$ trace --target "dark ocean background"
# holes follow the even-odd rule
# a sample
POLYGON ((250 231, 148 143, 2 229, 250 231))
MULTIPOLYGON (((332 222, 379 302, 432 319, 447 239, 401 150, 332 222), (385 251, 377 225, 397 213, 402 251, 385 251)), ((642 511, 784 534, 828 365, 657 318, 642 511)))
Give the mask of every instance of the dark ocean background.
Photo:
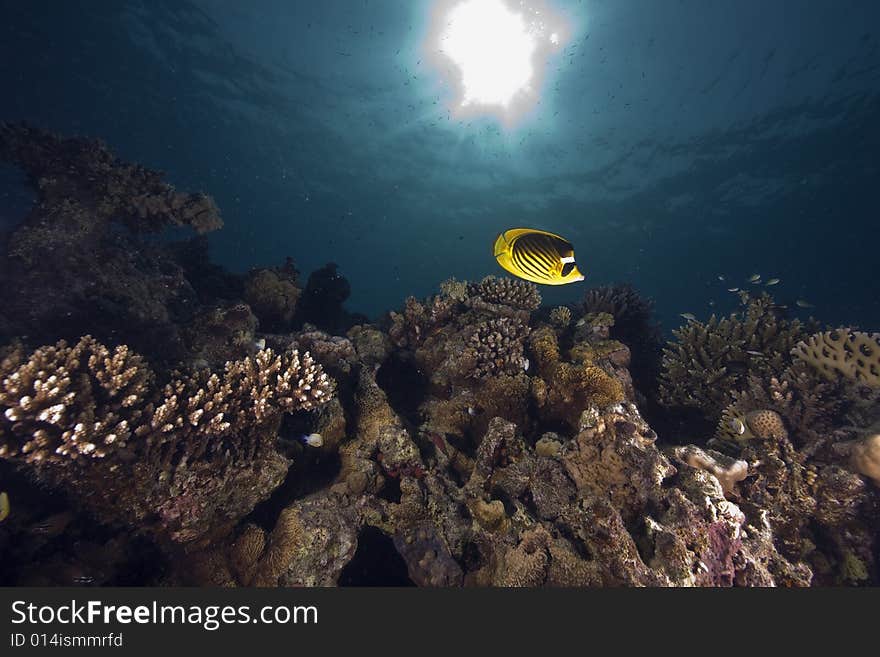
MULTIPOLYGON (((627 281, 653 300, 666 329, 681 323, 679 313, 729 312, 740 300, 725 288, 742 285, 755 272, 782 282, 772 290, 778 301, 830 324, 880 329, 877 265, 880 242, 880 3, 873 0, 560 0, 542 3, 564 27, 564 40, 534 64, 543 72, 534 90, 540 102, 515 126, 490 113, 457 121, 449 112, 458 91, 431 57, 432 3, 420 0, 197 0, 91 1, 2 0, 0 27, 0 120, 25 120, 48 131, 102 138, 120 157, 166 171, 178 189, 213 194, 227 225, 209 238, 214 259, 234 271, 281 264, 289 254, 304 274, 333 261, 353 286, 347 309, 377 317, 411 295, 426 297, 448 276, 471 280, 502 272, 490 256, 494 236, 506 227, 531 226, 558 232, 574 242, 585 283, 543 290, 545 303, 577 301, 588 286, 627 281), (816 306, 808 311, 793 306, 798 298, 816 306)), ((0 167, 0 223, 6 229, 24 214, 31 199, 16 169, 0 167)))

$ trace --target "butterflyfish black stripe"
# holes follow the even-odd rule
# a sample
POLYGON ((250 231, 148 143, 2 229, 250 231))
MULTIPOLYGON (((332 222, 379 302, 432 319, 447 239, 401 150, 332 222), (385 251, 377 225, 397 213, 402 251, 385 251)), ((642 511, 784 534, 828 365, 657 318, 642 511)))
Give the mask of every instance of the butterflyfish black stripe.
POLYGON ((554 261, 559 258, 558 240, 544 236, 542 238, 536 241, 536 248, 540 249, 554 261))
POLYGON ((536 252, 542 255, 547 262, 549 267, 553 267, 558 260, 558 255, 554 252, 547 248, 542 245, 536 248, 536 252))
POLYGON ((548 264, 531 249, 528 248, 528 245, 522 245, 526 248, 515 249, 515 254, 518 250, 518 255, 525 261, 540 269, 546 269, 548 264))
POLYGON ((514 260, 521 271, 539 277, 543 276, 542 272, 532 264, 521 254, 514 253, 514 260))
POLYGON ((533 263, 521 254, 514 253, 514 258, 521 270, 534 276, 540 278, 549 278, 540 266, 533 263))
POLYGON ((549 268, 550 263, 546 259, 546 258, 535 252, 529 251, 524 251, 522 255, 527 261, 531 263, 535 266, 543 270, 549 268))

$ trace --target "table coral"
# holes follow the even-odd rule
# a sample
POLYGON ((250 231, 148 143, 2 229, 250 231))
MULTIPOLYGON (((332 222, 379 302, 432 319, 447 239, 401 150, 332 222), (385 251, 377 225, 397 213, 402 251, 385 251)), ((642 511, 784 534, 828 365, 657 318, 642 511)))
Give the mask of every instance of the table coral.
POLYGON ((875 388, 880 387, 880 334, 876 333, 870 334, 843 328, 816 334, 796 344, 792 350, 793 354, 821 372, 823 376, 833 378, 836 373, 852 381, 865 384, 875 388))

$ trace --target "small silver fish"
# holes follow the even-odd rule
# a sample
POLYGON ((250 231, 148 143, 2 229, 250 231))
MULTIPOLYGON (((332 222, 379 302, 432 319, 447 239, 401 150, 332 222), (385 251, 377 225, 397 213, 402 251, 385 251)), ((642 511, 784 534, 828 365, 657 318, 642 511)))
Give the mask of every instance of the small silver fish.
POLYGON ((257 350, 264 350, 266 346, 266 342, 265 338, 261 338, 254 341, 254 345, 257 350))
POLYGON ((689 321, 696 321, 696 317, 693 314, 689 313, 681 313, 680 316, 685 319, 689 321))
POLYGON ((754 350, 745 350, 745 353, 754 356, 764 356, 763 352, 754 350))
POLYGON ((530 362, 528 358, 524 358, 526 359, 523 359, 523 367, 524 371, 527 371, 530 365, 530 362))
POLYGON ((736 287, 731 287, 733 288, 728 288, 728 291, 734 293, 739 292, 740 288, 736 287))
POLYGON ((766 287, 767 286, 772 286, 776 285, 780 283, 780 279, 778 278, 773 278, 765 282, 766 287))
POLYGON ((796 300, 796 305, 801 308, 813 308, 816 307, 812 304, 806 301, 802 300, 796 300))
POLYGON ((311 433, 313 434, 303 435, 298 438, 306 445, 310 447, 317 448, 323 446, 323 439, 320 433, 311 433))
POLYGON ((726 280, 724 276, 722 275, 718 275, 718 280, 723 282, 724 281, 726 280))
POLYGON ((756 283, 760 281, 762 275, 758 274, 753 274, 748 280, 748 282, 752 283, 756 283))

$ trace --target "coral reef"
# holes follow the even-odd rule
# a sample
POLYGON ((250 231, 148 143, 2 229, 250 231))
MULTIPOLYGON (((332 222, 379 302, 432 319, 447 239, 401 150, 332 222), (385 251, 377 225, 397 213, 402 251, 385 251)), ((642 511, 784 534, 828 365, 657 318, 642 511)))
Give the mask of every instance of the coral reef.
POLYGON ((792 353, 814 367, 825 376, 832 379, 838 374, 849 380, 876 388, 880 387, 880 333, 871 334, 845 329, 838 329, 817 334, 795 345, 792 353))
POLYGON ((179 333, 195 303, 195 293, 179 264, 157 244, 141 240, 138 235, 171 226, 189 226, 201 233, 219 228, 223 223, 211 198, 201 194, 182 194, 163 181, 161 174, 116 159, 101 142, 78 139, 66 139, 23 125, 0 124, 0 158, 21 167, 37 195, 37 203, 11 234, 0 264, 5 280, 5 318, 12 324, 6 328, 7 336, 27 335, 36 343, 91 334, 108 341, 119 341, 121 336, 130 336, 131 345, 152 355, 170 360, 182 357, 185 352, 179 333))
POLYGON ((665 350, 659 397, 670 411, 695 410, 705 428, 659 436, 642 414, 654 399, 659 341, 650 306, 628 285, 591 289, 582 307, 542 308, 536 285, 490 276, 477 283, 449 279, 428 299, 411 299, 377 325, 344 311, 349 285, 332 264, 313 273, 302 290, 292 262, 238 276, 210 263, 203 238, 174 245, 142 237, 165 226, 189 226, 198 232, 220 225, 216 209, 203 195, 180 195, 153 173, 118 161, 101 145, 7 125, 0 127, 0 156, 22 165, 36 186, 39 202, 11 236, 0 264, 8 282, 0 362, 0 546, 0 584, 296 586, 377 583, 363 574, 363 559, 395 566, 378 579, 422 586, 785 586, 877 584, 880 517, 880 389, 876 388, 877 336, 845 329, 814 335, 813 327, 785 319, 770 297, 744 298, 744 308, 727 318, 688 323, 665 350))
POLYGON ((479 297, 488 304, 508 306, 514 308, 527 311, 535 311, 541 304, 541 296, 536 285, 526 281, 510 278, 501 278, 493 276, 486 276, 480 283, 470 285, 468 289, 468 297, 479 297))
POLYGON ((596 352, 594 348, 585 349, 583 344, 576 345, 570 352, 575 363, 562 361, 556 333, 547 326, 532 331, 529 342, 530 351, 533 355, 538 376, 532 380, 532 393, 541 416, 552 422, 564 422, 570 427, 576 426, 582 410, 591 405, 602 407, 623 400, 625 395, 621 380, 611 374, 596 362, 596 352))
POLYGON ((570 323, 572 314, 570 309, 564 306, 558 306, 551 311, 550 316, 550 322, 556 327, 562 329, 566 328, 570 323))
POLYGON ((472 376, 479 378, 488 378, 502 373, 511 374, 527 368, 527 361, 524 355, 523 341, 528 334, 528 327, 517 320, 503 317, 480 323, 476 326, 468 342, 463 358, 474 363, 472 376))
POLYGON ((64 343, 41 348, 26 357, 20 348, 7 355, 0 366, 2 424, 0 458, 31 466, 39 480, 68 491, 72 502, 106 522, 128 526, 138 531, 149 529, 177 543, 208 537, 239 520, 280 483, 287 470, 287 462, 275 449, 275 438, 281 413, 312 409, 331 399, 333 383, 309 355, 294 351, 280 356, 267 349, 245 360, 228 362, 222 376, 205 369, 158 386, 153 373, 141 357, 122 345, 111 350, 87 336, 71 347, 64 343))
POLYGON ((780 317, 775 302, 766 294, 756 298, 747 298, 743 310, 721 319, 714 315, 705 323, 691 321, 673 332, 676 340, 664 348, 659 393, 661 402, 668 407, 691 407, 699 410, 707 419, 715 420, 726 406, 733 402, 735 393, 744 389, 751 374, 764 381, 781 374, 789 362, 791 349, 806 335, 806 329, 799 320, 788 320, 780 317))
POLYGON ((255 269, 250 272, 244 282, 243 297, 259 320, 261 330, 265 332, 278 332, 290 328, 302 290, 298 286, 298 272, 294 267, 292 261, 288 258, 284 266, 274 269, 255 269))
POLYGON ((629 284, 619 284, 591 288, 585 294, 583 301, 583 310, 586 315, 606 313, 613 317, 613 328, 609 336, 626 344, 632 352, 632 375, 640 391, 649 397, 653 396, 660 370, 661 355, 663 343, 661 331, 653 316, 654 311, 653 302, 643 297, 629 284))

